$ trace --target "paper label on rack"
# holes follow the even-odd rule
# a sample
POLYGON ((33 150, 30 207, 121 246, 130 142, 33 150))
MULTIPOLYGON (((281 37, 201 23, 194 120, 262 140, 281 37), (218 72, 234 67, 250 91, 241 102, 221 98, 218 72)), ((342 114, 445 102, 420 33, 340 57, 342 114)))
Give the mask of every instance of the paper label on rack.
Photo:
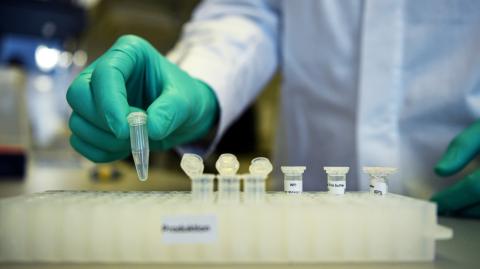
POLYGON ((329 194, 330 193, 340 195, 345 193, 346 183, 346 181, 336 181, 330 180, 327 185, 328 185, 329 194))
POLYGON ((387 185, 385 182, 383 182, 376 180, 372 180, 370 184, 370 193, 377 195, 384 195, 388 192, 387 185))
POLYGON ((301 193, 303 188, 302 185, 302 181, 300 180, 285 180, 284 183, 284 191, 287 193, 301 193))
POLYGON ((177 215, 175 216, 166 216, 162 218, 161 225, 162 233, 161 242, 164 244, 210 244, 216 242, 218 238, 218 230, 217 217, 213 215, 177 215))

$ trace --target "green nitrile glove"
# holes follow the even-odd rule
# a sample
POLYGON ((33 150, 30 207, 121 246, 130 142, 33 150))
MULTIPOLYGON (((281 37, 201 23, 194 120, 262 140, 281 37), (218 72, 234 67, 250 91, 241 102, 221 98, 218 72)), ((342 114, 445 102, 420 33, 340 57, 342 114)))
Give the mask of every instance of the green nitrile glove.
MULTIPOLYGON (((480 168, 453 185, 435 194, 432 198, 433 201, 437 202, 439 214, 474 217, 480 217, 480 168)), ((439 176, 449 176, 455 174, 466 166, 480 151, 480 121, 478 121, 470 126, 461 133, 451 142, 441 160, 436 164, 435 171, 439 176)))
POLYGON ((197 140, 205 136, 214 125, 218 111, 218 106, 216 96, 208 86, 200 81, 191 77, 165 58, 145 40, 135 36, 130 35, 119 38, 113 46, 103 55, 78 75, 67 92, 67 100, 73 110, 69 123, 72 133, 70 140, 71 144, 76 150, 89 159, 96 162, 108 162, 126 157, 130 153, 129 130, 127 119, 129 112, 142 109, 147 111, 148 116, 147 125, 150 141, 150 148, 164 150, 171 148, 177 145, 197 140))

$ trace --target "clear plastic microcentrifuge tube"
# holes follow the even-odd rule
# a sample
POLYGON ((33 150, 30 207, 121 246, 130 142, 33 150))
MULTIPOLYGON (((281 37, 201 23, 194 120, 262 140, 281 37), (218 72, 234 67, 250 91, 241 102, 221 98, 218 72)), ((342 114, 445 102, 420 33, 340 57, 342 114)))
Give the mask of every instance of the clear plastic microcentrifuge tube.
POLYGON ((147 128, 147 114, 143 112, 133 112, 128 115, 127 120, 129 124, 130 128, 130 133, 131 149, 138 177, 141 181, 145 181, 148 177, 149 157, 149 144, 147 128))
POLYGON ((327 184, 329 192, 329 193, 337 195, 341 195, 345 193, 346 183, 346 175, 349 171, 349 167, 324 167, 325 172, 326 170, 327 176, 327 184))
POLYGON ((387 194, 388 192, 387 177, 397 171, 397 169, 392 167, 365 167, 364 166, 363 171, 369 175, 370 179, 370 193, 375 195, 379 195, 382 196, 387 194))
POLYGON ((244 187, 245 199, 249 201, 258 201, 263 199, 265 195, 266 184, 266 180, 269 174, 273 169, 271 162, 265 157, 257 157, 251 161, 249 169, 250 174, 243 175, 244 181, 244 187))
POLYGON ((235 155, 229 153, 220 155, 220 156, 216 163, 216 168, 219 173, 217 177, 218 181, 218 185, 219 199, 223 201, 227 200, 230 201, 235 201, 239 200, 240 192, 240 176, 236 174, 239 168, 239 163, 235 155))
POLYGON ((183 155, 180 165, 182 169, 188 176, 191 180, 191 193, 193 200, 198 201, 208 201, 212 200, 213 196, 213 182, 216 175, 210 174, 203 174, 204 167, 203 160, 199 155, 193 154, 188 153, 183 155))
POLYGON ((191 187, 191 191, 192 199, 196 201, 209 201, 213 200, 213 195, 214 181, 215 175, 213 174, 199 174, 201 175, 196 175, 191 178, 192 183, 191 187))
POLYGON ((306 168, 305 166, 282 166, 281 169, 284 174, 284 191, 289 194, 297 194, 302 193, 303 187, 303 174, 306 168))

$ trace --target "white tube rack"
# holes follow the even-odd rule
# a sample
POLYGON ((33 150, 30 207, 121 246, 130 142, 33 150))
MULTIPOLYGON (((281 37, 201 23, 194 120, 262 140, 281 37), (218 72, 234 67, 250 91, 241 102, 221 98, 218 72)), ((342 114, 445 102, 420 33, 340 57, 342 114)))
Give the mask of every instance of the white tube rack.
POLYGON ((216 192, 211 202, 193 202, 189 192, 111 192, 51 191, 0 200, 0 261, 21 262, 88 262, 181 263, 262 263, 373 262, 432 261, 434 257, 436 240, 449 238, 453 235, 450 229, 437 225, 436 206, 429 202, 392 194, 381 197, 363 193, 347 193, 341 197, 324 193, 305 193, 293 196, 282 193, 267 193, 263 201, 247 202, 241 196, 239 201, 224 203, 217 201, 216 192), (197 237, 182 229, 167 235, 163 228, 167 220, 187 218, 194 222, 203 218, 210 227, 195 232, 204 234, 197 237))

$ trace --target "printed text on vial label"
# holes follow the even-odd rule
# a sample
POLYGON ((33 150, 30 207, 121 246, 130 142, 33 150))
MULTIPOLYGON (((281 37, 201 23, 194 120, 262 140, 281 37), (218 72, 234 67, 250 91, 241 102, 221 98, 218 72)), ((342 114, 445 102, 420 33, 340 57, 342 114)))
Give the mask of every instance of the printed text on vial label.
POLYGON ((346 182, 344 181, 328 181, 327 185, 328 187, 329 192, 333 194, 344 194, 346 185, 346 182))
POLYGON ((386 183, 379 181, 375 181, 372 180, 371 184, 370 182, 370 193, 377 195, 386 195, 388 191, 388 188, 386 183))
POLYGON ((300 180, 285 180, 284 183, 284 191, 287 193, 301 193, 302 191, 302 181, 300 180))

